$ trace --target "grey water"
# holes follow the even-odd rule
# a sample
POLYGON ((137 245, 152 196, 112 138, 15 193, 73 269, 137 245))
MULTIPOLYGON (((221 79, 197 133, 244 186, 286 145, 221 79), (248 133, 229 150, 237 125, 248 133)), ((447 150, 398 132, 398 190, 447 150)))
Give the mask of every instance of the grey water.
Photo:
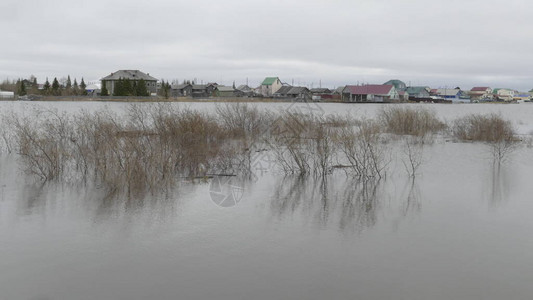
MULTIPOLYGON (((459 143, 443 138, 424 148, 424 161, 415 179, 410 178, 398 163, 388 175, 380 181, 361 183, 338 172, 326 178, 285 176, 268 168, 249 180, 227 179, 180 183, 174 190, 138 198, 124 197, 109 198, 99 187, 71 183, 43 184, 20 172, 16 155, 3 153, 0 160, 0 299, 365 299, 530 299, 533 295, 533 187, 533 150, 525 142, 500 166, 494 164, 484 144, 459 143), (232 203, 218 201, 229 196, 232 203)), ((533 135, 533 104, 514 105, 428 105, 440 118, 450 121, 465 114, 495 112, 511 120, 524 140, 533 135)), ((121 114, 128 106, 122 103, 26 103, 0 102, 0 110, 23 113, 37 106, 49 106, 66 111, 109 109, 121 114)), ((380 105, 321 104, 312 108, 321 113, 345 113, 371 118, 380 105)), ((214 109, 214 103, 173 104, 208 111, 214 109)), ((254 105, 270 110, 286 109, 289 104, 259 103, 254 105)))

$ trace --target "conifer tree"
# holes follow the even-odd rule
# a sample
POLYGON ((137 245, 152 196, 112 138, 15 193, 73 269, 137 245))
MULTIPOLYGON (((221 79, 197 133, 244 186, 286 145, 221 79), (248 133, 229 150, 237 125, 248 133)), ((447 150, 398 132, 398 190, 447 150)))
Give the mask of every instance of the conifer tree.
POLYGON ((140 79, 138 83, 137 82, 136 91, 136 96, 149 96, 149 94, 144 79, 140 79))
POLYGON ((133 95, 133 87, 131 81, 127 78, 125 80, 124 78, 122 84, 123 84, 122 88, 122 92, 121 96, 129 96, 133 95))
POLYGON ((79 95, 79 87, 76 79, 75 77, 73 85, 72 90, 73 95, 79 95))
POLYGON ((25 86, 24 81, 23 81, 19 79, 18 80, 16 84, 17 88, 17 93, 19 96, 23 96, 27 94, 27 92, 25 86))
POLYGON ((55 77, 52 84, 52 91, 53 95, 58 96, 60 95, 61 91, 60 92, 60 87, 59 82, 56 77, 55 77))
POLYGON ((85 82, 84 81, 83 77, 82 77, 80 85, 80 94, 83 95, 87 95, 86 86, 85 82))
POLYGON ((46 80, 43 86, 43 92, 45 95, 49 95, 50 93, 51 86, 47 77, 46 80))
MULTIPOLYGON (((109 96, 109 94, 108 90, 106 86, 106 81, 102 81, 101 96, 109 96)), ((82 79, 82 84, 83 82, 83 77, 82 79)), ((86 91, 85 92, 86 94, 86 91)))

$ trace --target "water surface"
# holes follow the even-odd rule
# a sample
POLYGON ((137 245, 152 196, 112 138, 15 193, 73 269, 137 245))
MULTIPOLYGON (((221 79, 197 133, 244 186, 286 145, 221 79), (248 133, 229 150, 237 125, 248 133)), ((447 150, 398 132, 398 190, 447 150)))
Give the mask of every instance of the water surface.
MULTIPOLYGON (((144 197, 108 197, 99 188, 72 183, 42 184, 19 172, 15 156, 3 154, 0 160, 0 299, 530 299, 533 294, 533 240, 531 236, 533 225, 530 181, 533 174, 533 150, 522 146, 500 168, 494 165, 484 144, 454 143, 444 138, 425 148, 425 162, 414 180, 408 177, 398 163, 382 181, 363 184, 338 173, 323 180, 319 178, 287 177, 271 171, 238 183, 238 205, 224 209, 212 202, 213 190, 212 182, 180 183, 173 191, 144 197)), ((529 135, 532 126, 533 105, 431 105, 440 117, 450 120, 472 112, 497 112, 512 120, 522 135, 529 135)), ((319 104, 325 113, 348 113, 372 117, 380 107, 376 105, 319 104)), ((92 110, 104 108, 122 112, 126 106, 121 103, 50 103, 59 109, 74 113, 81 107, 92 110)), ((25 110, 34 103, 0 103, 2 109, 25 110)), ((212 102, 189 105, 198 109, 213 110, 212 102)), ((290 104, 262 104, 257 105, 274 110, 290 104)))

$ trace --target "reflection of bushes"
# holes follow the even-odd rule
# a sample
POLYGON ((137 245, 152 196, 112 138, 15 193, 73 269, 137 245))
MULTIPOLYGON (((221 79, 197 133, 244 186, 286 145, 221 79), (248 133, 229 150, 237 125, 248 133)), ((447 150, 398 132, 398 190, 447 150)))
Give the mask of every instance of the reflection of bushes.
POLYGON ((379 200, 382 196, 382 182, 378 180, 359 181, 352 178, 347 180, 341 185, 338 180, 332 181, 321 178, 314 178, 296 176, 292 177, 284 177, 277 185, 270 203, 272 214, 278 217, 290 216, 301 213, 304 218, 313 218, 323 226, 333 224, 343 231, 359 231, 375 226, 378 220, 380 205, 379 200))

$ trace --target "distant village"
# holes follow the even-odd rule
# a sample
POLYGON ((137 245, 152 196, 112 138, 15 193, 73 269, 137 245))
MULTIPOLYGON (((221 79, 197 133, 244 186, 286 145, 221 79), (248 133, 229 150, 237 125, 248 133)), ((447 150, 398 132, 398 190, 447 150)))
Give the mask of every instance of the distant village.
POLYGON ((283 81, 278 77, 266 77, 258 87, 251 87, 246 84, 228 86, 215 83, 198 84, 198 82, 185 80, 181 82, 165 82, 138 70, 119 70, 101 78, 98 82, 85 83, 83 77, 79 85, 76 79, 72 83, 70 76, 59 81, 55 77, 51 84, 47 79, 45 83, 39 84, 34 77, 29 79, 20 79, 15 82, 4 81, 0 86, 0 98, 4 100, 47 100, 51 97, 63 97, 82 100, 86 97, 90 97, 94 100, 119 99, 115 97, 139 97, 207 99, 212 98, 267 98, 283 100, 330 102, 376 103, 397 102, 465 103, 494 102, 516 103, 530 102, 533 96, 533 90, 528 92, 522 92, 506 88, 493 88, 485 86, 474 87, 469 90, 464 90, 459 87, 441 88, 434 88, 427 86, 408 86, 401 80, 393 79, 381 84, 346 85, 334 88, 310 88, 303 86, 294 86, 283 81))

